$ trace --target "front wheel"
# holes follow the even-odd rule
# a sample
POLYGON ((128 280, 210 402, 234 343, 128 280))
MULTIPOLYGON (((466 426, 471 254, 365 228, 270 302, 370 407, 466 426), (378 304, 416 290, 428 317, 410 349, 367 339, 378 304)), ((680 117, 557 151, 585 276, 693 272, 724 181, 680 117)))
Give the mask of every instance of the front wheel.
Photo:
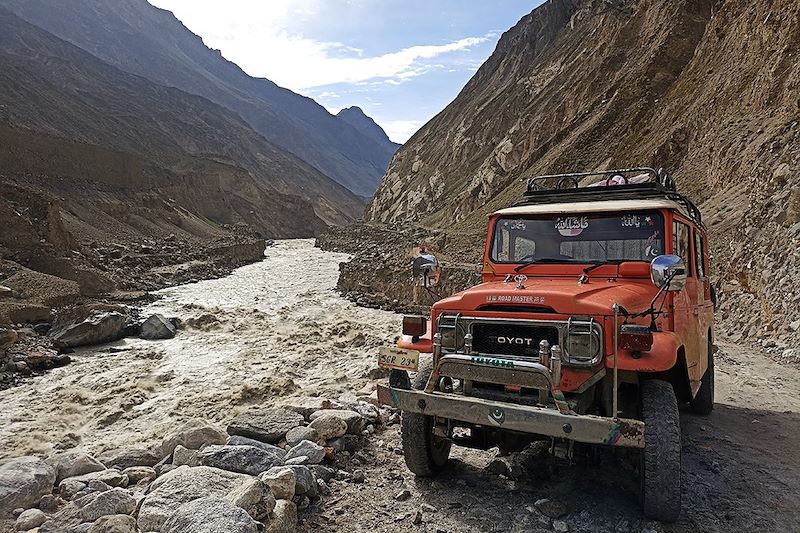
POLYGON ((701 385, 695 397, 691 400, 690 405, 693 412, 703 415, 707 415, 712 412, 714 405, 714 346, 711 338, 709 335, 708 344, 708 367, 701 381, 701 385))
MULTIPOLYGON (((405 461, 409 469, 416 475, 426 477, 433 476, 446 465, 452 444, 449 440, 433 435, 434 417, 415 413, 403 412, 401 416, 401 433, 402 447, 405 461)), ((413 388, 417 390, 423 390, 432 372, 432 360, 421 364, 413 383, 413 388)))
POLYGON ((643 510, 646 517, 665 522, 674 522, 679 518, 681 507, 681 442, 678 404, 671 384, 665 381, 653 379, 642 382, 640 386, 642 417, 645 424, 645 446, 641 453, 641 486, 643 510))

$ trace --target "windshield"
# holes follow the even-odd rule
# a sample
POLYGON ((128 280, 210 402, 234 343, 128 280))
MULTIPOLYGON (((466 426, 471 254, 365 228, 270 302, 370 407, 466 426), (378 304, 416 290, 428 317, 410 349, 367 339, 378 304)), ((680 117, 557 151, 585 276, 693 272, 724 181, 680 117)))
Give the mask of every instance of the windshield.
POLYGON ((519 218, 498 218, 495 225, 491 253, 492 261, 498 263, 519 263, 541 260, 555 262, 648 261, 664 253, 664 226, 662 214, 655 212, 629 212, 613 214, 583 214, 576 216, 558 216, 550 215, 519 218))

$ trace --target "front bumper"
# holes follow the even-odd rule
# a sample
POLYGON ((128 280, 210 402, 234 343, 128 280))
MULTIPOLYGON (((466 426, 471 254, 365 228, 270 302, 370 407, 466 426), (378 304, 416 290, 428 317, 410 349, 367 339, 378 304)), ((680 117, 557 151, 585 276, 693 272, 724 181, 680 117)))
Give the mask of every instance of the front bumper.
POLYGON ((441 393, 428 393, 421 391, 392 388, 378 385, 378 401, 404 411, 440 417, 493 428, 567 439, 584 443, 639 448, 644 448, 644 423, 638 420, 602 417, 590 415, 577 415, 563 414, 553 409, 496 402, 478 398, 441 393))

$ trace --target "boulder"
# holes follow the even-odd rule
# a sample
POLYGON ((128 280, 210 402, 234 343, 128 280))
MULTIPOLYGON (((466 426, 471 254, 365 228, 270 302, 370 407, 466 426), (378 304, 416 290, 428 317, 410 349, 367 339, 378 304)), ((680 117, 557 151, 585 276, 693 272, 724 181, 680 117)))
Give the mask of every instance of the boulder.
MULTIPOLYGON (((224 498, 242 485, 254 478, 250 476, 204 466, 196 467, 181 466, 157 478, 151 485, 147 494, 141 504, 138 514, 138 525, 143 532, 160 531, 162 525, 172 513, 182 505, 200 498, 211 496, 224 498)), ((244 510, 252 516, 257 516, 260 512, 258 508, 244 510)))
POLYGON ((335 417, 344 421, 347 425, 347 433, 358 435, 363 431, 365 424, 364 419, 361 414, 351 410, 343 409, 339 410, 330 410, 318 411, 309 416, 313 426, 313 422, 318 419, 324 417, 335 417))
POLYGON ((15 531, 27 531, 38 527, 47 521, 47 515, 39 509, 29 509, 21 513, 14 525, 15 531))
POLYGON ((310 469, 304 465, 286 465, 275 467, 268 470, 265 477, 270 477, 280 473, 282 471, 287 469, 292 471, 295 477, 295 495, 301 495, 306 494, 310 496, 316 495, 316 482, 310 469))
POLYGON ((191 467, 200 466, 197 450, 190 450, 178 444, 175 448, 172 454, 172 465, 179 466, 185 465, 191 467))
POLYGON ((290 446, 294 446, 305 440, 316 442, 320 439, 318 432, 314 428, 302 426, 299 426, 288 431, 285 438, 288 445, 290 446))
POLYGON ((93 522, 104 516, 126 514, 130 514, 136 509, 136 500, 127 490, 120 488, 115 488, 108 491, 95 493, 73 501, 81 510, 81 516, 85 522, 93 522))
POLYGON ((79 482, 85 484, 89 484, 90 481, 100 481, 112 487, 123 487, 127 486, 128 482, 127 476, 117 469, 113 468, 72 477, 66 478, 59 484, 59 492, 62 492, 62 486, 66 483, 72 483, 79 482))
POLYGON ((286 450, 277 446, 249 438, 237 435, 233 435, 227 439, 226 444, 237 446, 253 446, 271 452, 280 456, 281 458, 285 456, 286 450))
POLYGON ((288 399, 284 402, 283 407, 302 415, 307 420, 309 420, 310 415, 316 411, 328 409, 338 409, 342 408, 342 404, 336 401, 320 397, 300 397, 288 399))
POLYGON ((294 533, 297 529, 297 507, 292 501, 284 500, 279 500, 276 505, 266 529, 266 533, 294 533))
POLYGON ((269 486, 257 478, 252 478, 231 491, 225 498, 227 500, 241 508, 249 510, 251 515, 254 519, 260 520, 266 518, 273 510, 275 506, 276 500, 269 486))
POLYGON ((302 415, 284 408, 257 408, 246 411, 234 418, 230 423, 227 429, 229 434, 242 436, 269 443, 275 443, 284 438, 288 431, 295 427, 302 425, 305 421, 302 415))
POLYGON ((218 445, 214 445, 206 447, 198 453, 198 458, 201 464, 207 466, 244 474, 256 475, 282 463, 283 457, 273 452, 252 446, 218 445))
POLYGON ((224 499, 216 497, 204 497, 184 504, 174 511, 165 521, 159 531, 165 533, 259 533, 259 524, 241 508, 224 499))
POLYGON ((161 460, 162 456, 154 450, 146 448, 134 447, 124 447, 126 448, 115 449, 104 452, 99 456, 100 461, 109 468, 115 468, 121 470, 136 466, 146 466, 151 467, 157 464, 161 460))
POLYGON ((198 450, 206 445, 215 444, 224 444, 227 438, 227 434, 217 427, 202 419, 191 419, 182 426, 164 438, 161 451, 163 456, 171 455, 178 444, 186 448, 192 450, 198 450))
POLYGON ((5 328, 0 328, 0 353, 4 352, 7 349, 17 341, 18 337, 17 333, 13 330, 5 328))
POLYGON ((35 457, 21 457, 0 466, 0 517, 10 515, 16 508, 31 508, 44 495, 52 491, 56 476, 55 470, 45 462, 35 457))
POLYGON ((80 322, 70 324, 52 333, 53 344, 59 348, 69 348, 113 342, 124 337, 127 317, 119 312, 105 312, 94 314, 80 322))
POLYGON ((102 517, 92 524, 86 533, 140 533, 135 519, 129 515, 112 515, 102 517))
POLYGON ((86 484, 76 493, 71 496, 72 500, 76 500, 92 494, 109 491, 113 488, 106 483, 102 481, 98 480, 91 480, 86 484))
POLYGON ((155 314, 151 316, 141 325, 140 338, 148 340, 170 339, 175 337, 176 333, 176 327, 170 320, 159 314, 155 314))
POLYGON ((288 461, 294 458, 305 456, 308 460, 301 464, 317 464, 322 462, 325 457, 325 449, 313 442, 308 440, 304 440, 290 449, 283 460, 288 461))
POLYGON ((317 431, 320 439, 327 440, 343 436, 347 433, 347 423, 342 419, 336 416, 320 416, 311 422, 309 426, 317 431))
POLYGON ((291 500, 295 495, 295 490, 296 478, 293 470, 289 469, 271 469, 270 471, 262 473, 259 478, 265 485, 269 486, 274 497, 280 500, 291 500))
POLYGON ((55 484, 59 484, 63 479, 78 476, 89 473, 105 470, 107 468, 102 463, 90 455, 82 451, 67 451, 50 456, 46 461, 56 472, 56 477, 55 484))
POLYGON ((141 482, 149 482, 154 480, 157 476, 155 469, 147 466, 133 466, 125 469, 122 473, 127 476, 131 485, 140 483, 141 482))

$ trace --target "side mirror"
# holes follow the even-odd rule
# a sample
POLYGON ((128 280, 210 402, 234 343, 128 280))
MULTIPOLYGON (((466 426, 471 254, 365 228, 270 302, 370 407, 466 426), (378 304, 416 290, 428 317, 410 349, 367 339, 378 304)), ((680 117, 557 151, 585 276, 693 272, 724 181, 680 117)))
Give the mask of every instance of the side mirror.
POLYGON ((687 273, 685 263, 681 257, 674 255, 662 255, 653 259, 651 263, 651 280, 658 288, 667 291, 675 292, 680 291, 684 288, 687 277, 687 273))
POLYGON ((415 283, 423 287, 431 287, 438 284, 440 276, 440 269, 439 262, 433 254, 422 254, 415 258, 412 264, 413 278, 415 283))

